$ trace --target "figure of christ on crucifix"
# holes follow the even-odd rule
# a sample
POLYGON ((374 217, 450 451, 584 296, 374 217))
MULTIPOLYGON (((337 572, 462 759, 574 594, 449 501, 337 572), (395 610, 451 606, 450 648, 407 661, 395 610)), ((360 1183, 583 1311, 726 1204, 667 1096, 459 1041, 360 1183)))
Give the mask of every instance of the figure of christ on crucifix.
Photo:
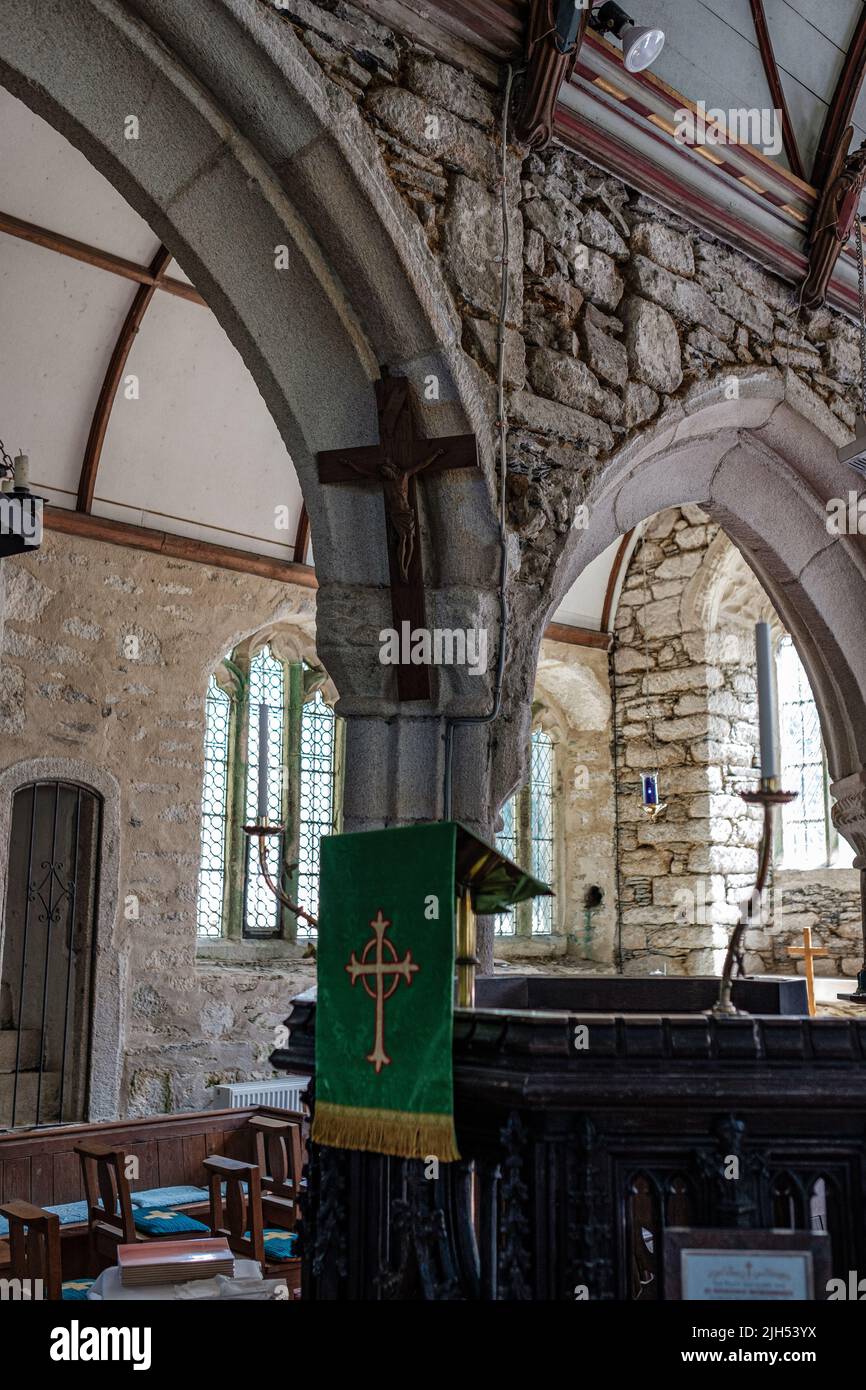
MULTIPOLYGON (((411 631, 426 628, 423 579, 415 478, 448 470, 478 467, 476 436, 470 434, 426 440, 416 434, 409 383, 405 377, 391 377, 384 367, 382 378, 375 384, 380 434, 380 444, 321 452, 318 456, 319 480, 321 484, 350 483, 381 485, 385 506, 394 629, 401 634, 403 622, 409 621, 411 631)), ((398 693, 401 701, 429 699, 430 693, 429 671, 425 666, 401 665, 397 667, 398 693)))

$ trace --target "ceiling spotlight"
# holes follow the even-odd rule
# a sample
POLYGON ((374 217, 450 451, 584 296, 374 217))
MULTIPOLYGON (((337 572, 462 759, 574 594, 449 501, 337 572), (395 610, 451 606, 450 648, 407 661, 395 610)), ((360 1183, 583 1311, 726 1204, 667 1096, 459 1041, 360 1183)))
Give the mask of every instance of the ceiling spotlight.
POLYGON ((612 33, 622 44, 624 65, 629 72, 639 72, 650 66, 660 54, 665 42, 665 32, 657 27, 637 25, 614 0, 607 0, 590 18, 589 22, 593 28, 602 33, 612 33))

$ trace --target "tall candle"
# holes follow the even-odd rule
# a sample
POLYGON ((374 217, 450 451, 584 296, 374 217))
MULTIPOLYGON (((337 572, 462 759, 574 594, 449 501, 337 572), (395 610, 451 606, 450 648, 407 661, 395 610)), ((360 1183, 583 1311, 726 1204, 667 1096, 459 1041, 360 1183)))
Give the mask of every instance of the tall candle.
POLYGON ((755 630, 757 662, 757 675, 761 768, 762 779, 778 778, 780 771, 779 753, 777 741, 777 712, 776 687, 770 625, 765 622, 757 622, 755 630))
POLYGON ((14 485, 16 489, 27 489, 29 481, 29 456, 18 453, 13 462, 14 472, 14 485))
POLYGON ((267 819, 268 797, 268 745, 269 741, 268 724, 268 707, 263 701, 259 706, 258 747, 258 795, 257 814, 259 823, 263 823, 267 819))

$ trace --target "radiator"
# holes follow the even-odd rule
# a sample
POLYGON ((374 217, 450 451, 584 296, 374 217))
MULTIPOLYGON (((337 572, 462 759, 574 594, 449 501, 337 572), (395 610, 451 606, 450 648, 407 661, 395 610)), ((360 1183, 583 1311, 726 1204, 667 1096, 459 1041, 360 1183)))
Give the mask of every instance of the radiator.
POLYGON ((231 1109, 262 1105, 293 1111, 302 1110, 302 1095, 308 1083, 307 1076, 286 1075, 278 1078, 223 1084, 214 1087, 215 1095, 213 1109, 231 1109))

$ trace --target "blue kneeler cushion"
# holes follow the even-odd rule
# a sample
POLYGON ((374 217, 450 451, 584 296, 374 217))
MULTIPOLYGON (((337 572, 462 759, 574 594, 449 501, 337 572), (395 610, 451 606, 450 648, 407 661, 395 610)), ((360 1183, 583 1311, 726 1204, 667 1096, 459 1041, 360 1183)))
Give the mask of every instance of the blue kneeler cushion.
POLYGON ((164 1209, 146 1209, 135 1207, 133 1211, 133 1219, 136 1230, 148 1235, 169 1235, 186 1232, 197 1232, 206 1235, 210 1234, 209 1227, 181 1212, 164 1209))

